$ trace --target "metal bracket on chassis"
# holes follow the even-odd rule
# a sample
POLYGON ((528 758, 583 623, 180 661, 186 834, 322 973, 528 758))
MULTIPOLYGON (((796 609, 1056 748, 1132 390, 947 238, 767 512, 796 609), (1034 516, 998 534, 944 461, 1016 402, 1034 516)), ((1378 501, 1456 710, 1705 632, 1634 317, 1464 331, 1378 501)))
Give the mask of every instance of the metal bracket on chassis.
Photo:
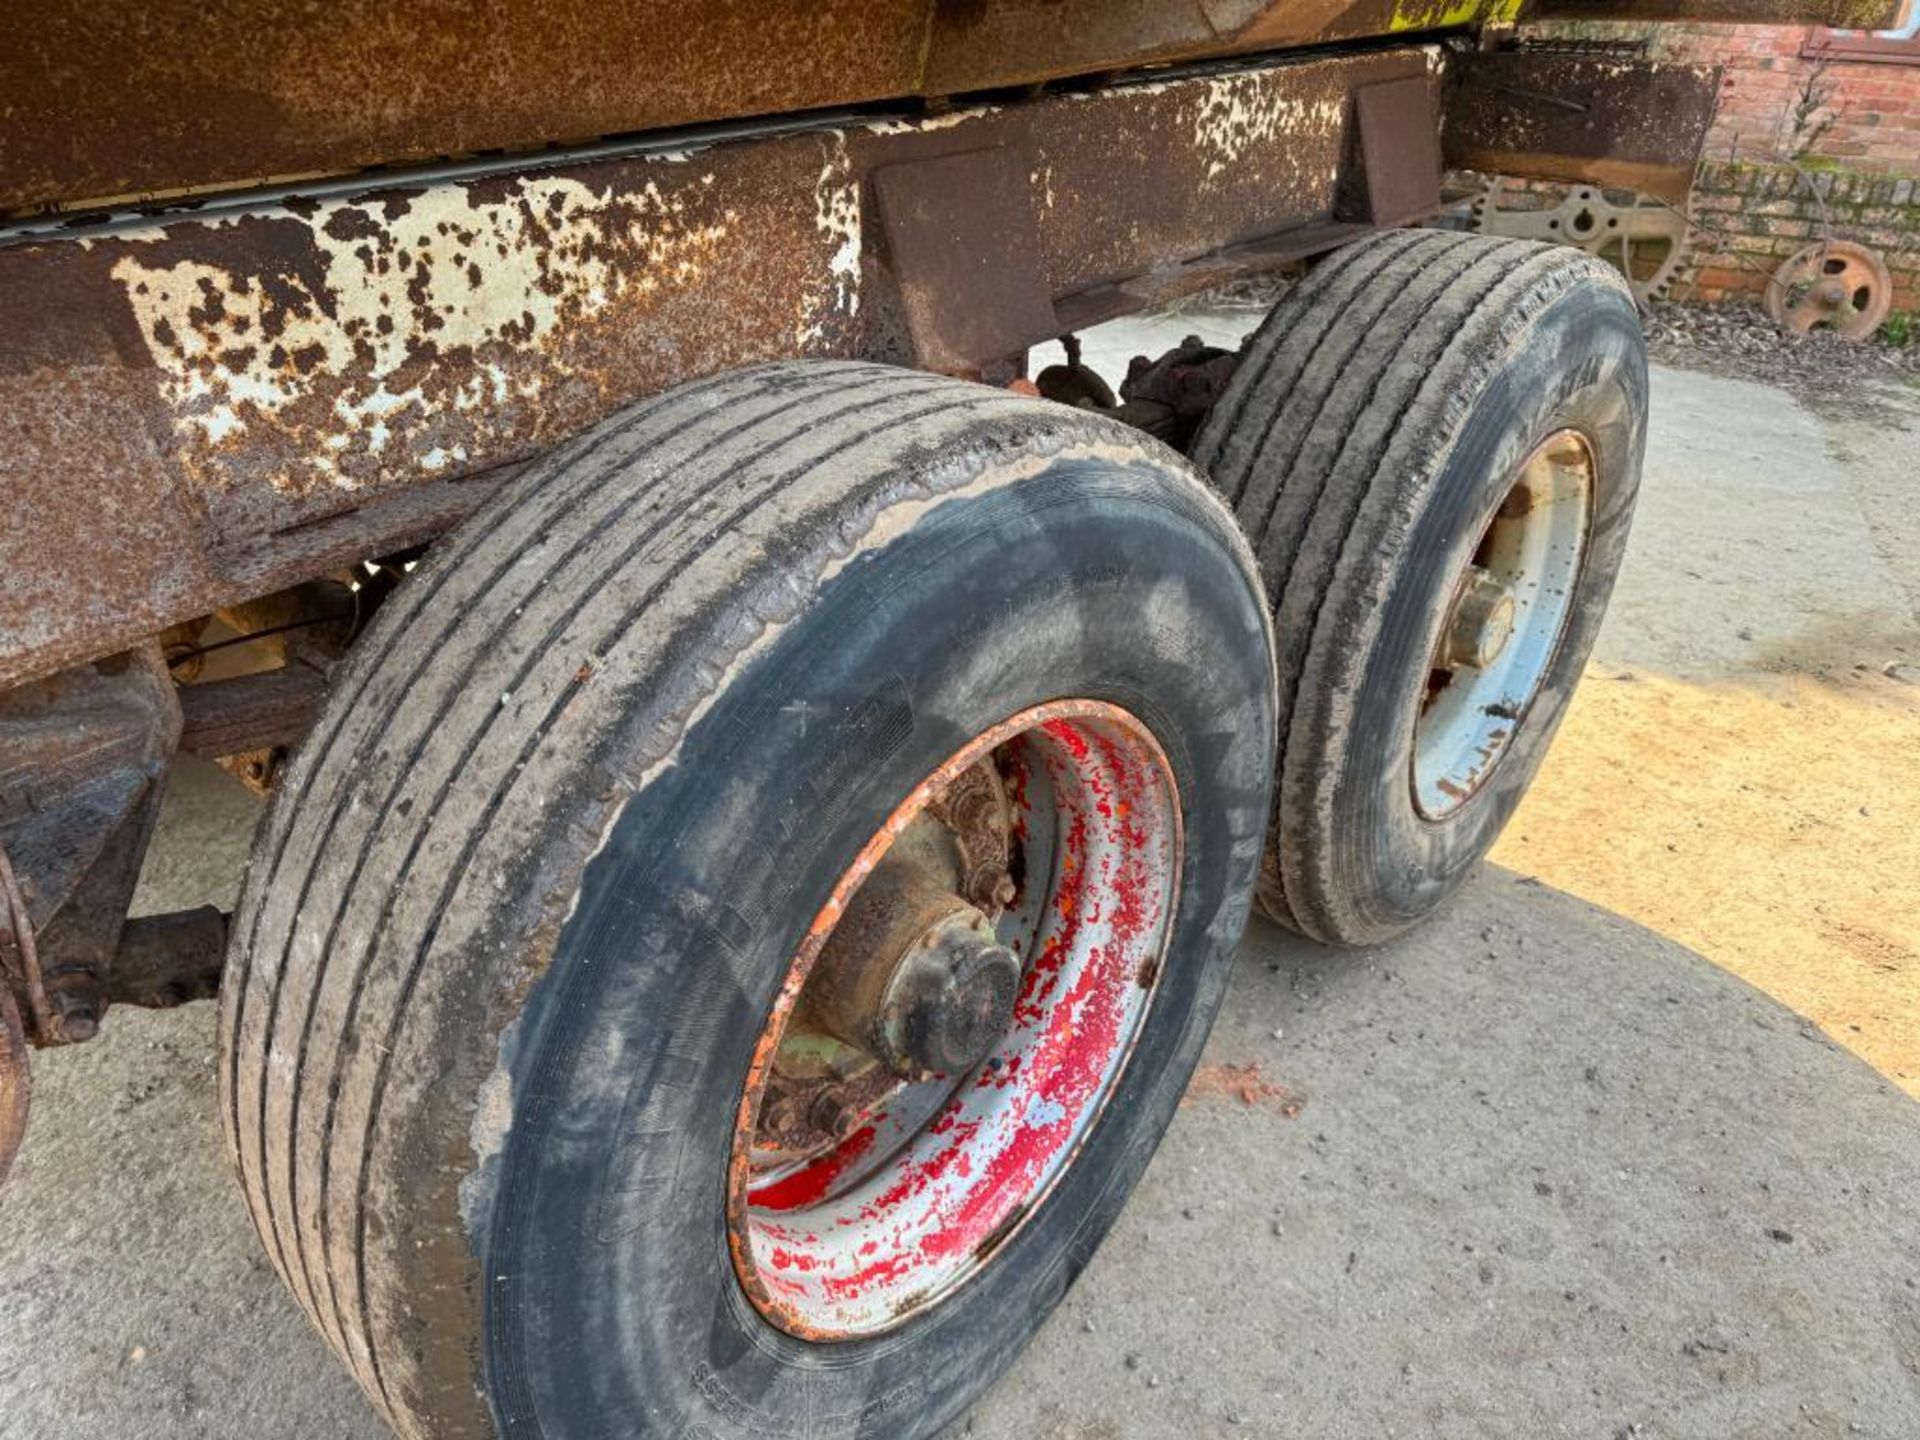
POLYGON ((216 990, 225 946, 225 918, 213 909, 126 919, 181 728, 181 713, 174 686, 156 643, 0 694, 0 977, 25 1039, 42 1048, 92 1039, 110 1003, 162 1006, 211 996, 216 990))
POLYGON ((1459 54, 1450 63, 1443 136, 1445 162, 1451 168, 1640 191, 1684 208, 1717 101, 1720 71, 1712 67, 1523 49, 1459 54))
POLYGON ((218 618, 242 633, 228 640, 199 644, 208 616, 125 652, 0 692, 0 1180, 25 1128, 29 1092, 28 1047, 54 1047, 92 1039, 112 1004, 164 1008, 216 996, 224 964, 230 918, 215 907, 127 917, 175 753, 217 759, 263 794, 287 748, 304 736, 325 697, 328 671, 345 650, 358 618, 377 604, 386 587, 363 582, 357 595, 336 582, 317 582, 223 610, 218 618), (208 651, 246 644, 246 664, 278 658, 279 666, 191 684, 208 651))

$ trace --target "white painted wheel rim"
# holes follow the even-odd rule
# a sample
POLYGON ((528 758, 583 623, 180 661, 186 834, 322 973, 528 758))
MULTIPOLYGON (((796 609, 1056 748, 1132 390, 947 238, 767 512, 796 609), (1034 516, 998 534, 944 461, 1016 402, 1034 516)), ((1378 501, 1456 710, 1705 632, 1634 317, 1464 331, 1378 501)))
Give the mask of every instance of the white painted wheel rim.
POLYGON ((1140 721, 1115 705, 1064 700, 1021 713, 973 740, 907 798, 847 872, 812 927, 769 1019, 737 1123, 727 1219, 734 1265, 750 1301, 773 1324, 808 1341, 846 1340, 883 1333, 944 1299, 980 1272, 1045 1202, 1094 1127, 1143 1031, 1176 913, 1183 839, 1178 795, 1166 757, 1140 721), (874 1114, 832 1154, 776 1176, 754 1175, 741 1136, 752 1135, 764 1070, 824 941, 862 879, 941 783, 992 751, 1008 758, 1011 797, 1025 858, 1026 883, 998 927, 1002 941, 1028 960, 1011 1028, 982 1067, 958 1081, 929 1121, 922 1096, 905 1096, 910 1128, 874 1114), (876 1155, 887 1157, 848 1188, 841 1171, 876 1155))
POLYGON ((1567 628, 1590 533, 1595 466, 1591 444, 1570 428, 1550 435, 1523 460, 1452 589, 1448 609, 1430 658, 1424 696, 1414 724, 1412 783, 1416 809, 1427 820, 1445 820, 1461 808, 1489 780, 1529 715, 1567 628), (1465 632, 1489 633, 1470 622, 1487 608, 1490 595, 1511 609, 1507 637, 1496 653, 1477 662, 1461 660, 1465 632))

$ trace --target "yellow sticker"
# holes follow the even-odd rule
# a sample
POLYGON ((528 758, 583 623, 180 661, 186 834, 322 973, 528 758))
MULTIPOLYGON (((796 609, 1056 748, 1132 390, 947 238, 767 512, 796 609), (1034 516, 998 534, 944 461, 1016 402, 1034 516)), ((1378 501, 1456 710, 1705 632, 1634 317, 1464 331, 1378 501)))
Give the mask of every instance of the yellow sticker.
POLYGON ((1517 19, 1525 0, 1399 0, 1390 23, 1391 31, 1430 30, 1463 26, 1475 23, 1488 24, 1513 24, 1517 19))

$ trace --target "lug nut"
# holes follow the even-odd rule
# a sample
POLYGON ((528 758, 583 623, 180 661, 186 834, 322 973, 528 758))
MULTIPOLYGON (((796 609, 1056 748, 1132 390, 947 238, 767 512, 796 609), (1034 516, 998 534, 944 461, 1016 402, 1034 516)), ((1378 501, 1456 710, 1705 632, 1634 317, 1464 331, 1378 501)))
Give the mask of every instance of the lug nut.
POLYGON ((835 1088, 820 1092, 810 1111, 809 1122, 813 1128, 832 1136, 836 1140, 842 1140, 853 1131, 860 1117, 857 1110, 846 1102, 844 1095, 835 1088))
POLYGON ((784 1089, 771 1089, 763 1107, 764 1127, 777 1135, 785 1135, 801 1128, 806 1118, 799 1099, 784 1089))

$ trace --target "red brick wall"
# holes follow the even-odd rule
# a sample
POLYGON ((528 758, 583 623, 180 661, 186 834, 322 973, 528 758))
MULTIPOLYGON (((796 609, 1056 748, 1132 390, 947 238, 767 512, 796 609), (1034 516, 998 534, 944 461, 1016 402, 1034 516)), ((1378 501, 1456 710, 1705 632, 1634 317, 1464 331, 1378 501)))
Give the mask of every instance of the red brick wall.
POLYGON ((1674 299, 1714 302, 1762 295, 1770 276, 1783 260, 1828 234, 1873 246, 1887 264, 1893 284, 1895 309, 1920 309, 1920 183, 1911 178, 1738 161, 1707 161, 1699 169, 1691 202, 1695 228, 1691 262, 1670 292, 1674 299))
POLYGON ((1659 27, 1652 37, 1655 54, 1725 66, 1719 113, 1707 144, 1707 157, 1769 159, 1809 155, 1841 162, 1851 169, 1877 173, 1920 172, 1920 65, 1808 58, 1802 54, 1809 27, 1696 25, 1659 27))

